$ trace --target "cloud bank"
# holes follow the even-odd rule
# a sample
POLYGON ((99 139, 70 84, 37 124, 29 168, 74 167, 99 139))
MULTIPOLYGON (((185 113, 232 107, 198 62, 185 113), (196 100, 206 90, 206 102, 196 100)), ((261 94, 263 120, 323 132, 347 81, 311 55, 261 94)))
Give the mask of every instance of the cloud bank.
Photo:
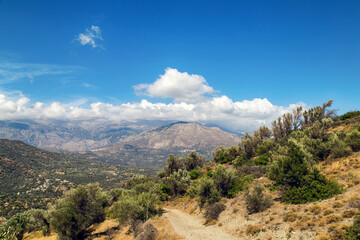
POLYGON ((187 72, 182 73, 175 69, 168 68, 156 81, 150 84, 141 84, 134 87, 136 91, 151 97, 173 98, 173 103, 154 102, 144 99, 139 102, 125 103, 117 105, 101 102, 96 102, 92 103, 86 107, 82 107, 78 104, 66 104, 58 102, 47 103, 39 102, 32 103, 31 99, 21 95, 16 98, 9 96, 4 93, 0 94, 0 120, 29 119, 51 118, 72 120, 75 119, 81 119, 102 118, 115 121, 143 119, 152 120, 165 120, 194 121, 202 123, 214 123, 234 131, 252 131, 263 125, 268 125, 279 116, 294 109, 299 105, 305 104, 292 104, 288 106, 282 106, 274 105, 266 98, 261 99, 257 98, 251 100, 235 101, 224 95, 218 96, 211 96, 208 94, 214 94, 215 90, 209 86, 203 76, 185 73, 187 72))
POLYGON ((85 32, 86 33, 80 33, 75 40, 79 42, 81 45, 86 46, 84 45, 89 45, 93 48, 99 47, 102 48, 102 45, 98 42, 103 41, 103 39, 101 34, 101 30, 99 26, 96 26, 92 25, 90 29, 86 29, 85 32))

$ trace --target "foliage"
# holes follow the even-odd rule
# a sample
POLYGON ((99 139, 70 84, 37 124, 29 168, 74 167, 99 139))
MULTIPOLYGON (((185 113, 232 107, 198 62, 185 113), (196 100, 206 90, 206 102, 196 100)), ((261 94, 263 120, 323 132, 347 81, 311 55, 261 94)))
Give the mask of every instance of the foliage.
POLYGON ((205 207, 205 212, 204 216, 205 216, 207 222, 210 222, 212 220, 217 220, 221 212, 225 210, 226 207, 224 203, 220 202, 215 202, 217 203, 210 204, 205 207))
POLYGON ((167 177, 168 176, 169 176, 175 172, 177 172, 179 170, 184 168, 183 159, 181 159, 177 156, 171 154, 168 156, 167 163, 167 164, 165 168, 164 167, 164 171, 167 177))
POLYGON ((131 193, 121 196, 113 208, 110 213, 111 216, 118 219, 121 224, 128 223, 132 224, 137 221, 145 222, 151 217, 159 213, 161 211, 155 206, 159 203, 158 195, 154 193, 150 192, 144 192, 139 194, 131 194, 131 193))
POLYGON ((246 207, 249 214, 251 214, 264 211, 272 205, 272 200, 270 196, 265 196, 263 192, 264 188, 258 185, 254 187, 254 189, 250 192, 251 191, 246 191, 245 193, 245 197, 246 207))
POLYGON ((183 161, 184 161, 184 165, 186 170, 189 171, 191 171, 197 168, 201 168, 204 165, 205 159, 207 157, 199 155, 195 152, 193 151, 187 155, 183 161))
POLYGON ((163 183, 169 186, 170 188, 170 194, 173 196, 177 196, 177 195, 185 193, 188 186, 189 186, 190 182, 190 177, 188 171, 182 169, 178 169, 180 170, 174 172, 169 176, 162 179, 163 183))
POLYGON ((360 111, 350 111, 342 115, 335 118, 337 120, 345 120, 353 118, 360 116, 360 111))
POLYGON ((214 183, 214 180, 210 178, 206 177, 202 178, 201 178, 197 187, 197 192, 199 196, 199 202, 200 206, 202 206, 206 203, 210 204, 210 205, 215 203, 216 202, 220 201, 221 197, 221 195, 214 183))
POLYGON ((218 189, 222 196, 229 197, 229 193, 233 188, 237 187, 236 183, 239 178, 235 169, 225 169, 225 167, 221 165, 216 168, 216 169, 213 174, 212 179, 213 177, 215 187, 218 189))
POLYGON ((360 131, 356 129, 355 129, 348 133, 344 140, 350 148, 354 151, 360 151, 360 131))
POLYGON ((190 171, 189 174, 191 179, 193 180, 199 178, 201 175, 201 171, 197 169, 194 169, 190 171))
POLYGON ((256 166, 257 165, 266 165, 270 162, 270 158, 269 158, 268 154, 265 153, 261 155, 256 158, 254 162, 256 166))
POLYGON ((59 239, 83 239, 86 229, 91 225, 105 220, 105 208, 107 201, 105 194, 101 193, 101 188, 96 184, 89 184, 85 186, 80 185, 75 189, 71 190, 65 194, 65 197, 56 201, 54 206, 50 213, 51 219, 51 224, 58 233, 59 239))
POLYGON ((345 230, 345 237, 347 240, 351 240, 360 239, 360 215, 356 215, 354 218, 354 222, 352 226, 347 227, 345 230))
POLYGON ((291 187, 298 187, 303 185, 304 181, 304 177, 309 173, 309 169, 308 165, 305 160, 305 155, 301 149, 292 141, 288 142, 289 147, 287 151, 287 155, 280 159, 270 166, 269 171, 269 178, 274 181, 279 185, 283 185, 291 187))

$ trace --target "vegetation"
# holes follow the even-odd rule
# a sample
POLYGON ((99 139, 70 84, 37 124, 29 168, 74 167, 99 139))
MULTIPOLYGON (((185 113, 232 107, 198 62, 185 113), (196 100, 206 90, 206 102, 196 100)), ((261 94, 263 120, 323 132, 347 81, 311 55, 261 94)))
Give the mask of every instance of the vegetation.
MULTIPOLYGON (((360 149, 360 126, 355 124, 345 131, 334 131, 333 111, 326 109, 331 106, 332 100, 320 106, 305 110, 300 107, 273 122, 272 128, 261 127, 251 135, 246 133, 239 144, 228 148, 218 146, 213 153, 213 161, 205 161, 205 157, 195 152, 191 152, 184 159, 174 155, 168 155, 166 167, 154 178, 145 176, 134 175, 119 183, 109 177, 101 183, 105 186, 113 186, 104 190, 98 184, 78 185, 56 201, 48 211, 34 210, 16 214, 0 227, 0 239, 21 239, 24 233, 36 229, 41 229, 44 235, 48 234, 50 227, 58 232, 59 239, 83 239, 90 225, 104 221, 105 217, 117 219, 120 224, 130 226, 130 231, 136 236, 147 236, 153 239, 157 230, 147 220, 161 213, 162 202, 180 198, 186 195, 195 198, 204 214, 207 223, 216 221, 226 206, 226 200, 243 194, 248 214, 252 214, 266 210, 272 205, 272 198, 264 193, 264 189, 259 178, 265 176, 273 182, 266 185, 271 190, 280 190, 280 198, 283 203, 301 204, 330 198, 345 191, 338 183, 322 174, 318 167, 320 163, 330 163, 341 157, 349 156, 360 149), (256 184, 249 186, 255 180, 256 184)), ((350 218, 355 215, 353 226, 347 227, 344 234, 342 229, 336 225, 328 225, 329 236, 344 236, 348 239, 359 239, 359 215, 352 209, 340 213, 315 205, 308 209, 308 214, 321 215, 325 218, 320 224, 338 224, 344 218, 350 218)), ((316 225, 309 217, 299 215, 293 211, 285 213, 282 217, 285 222, 294 222, 303 230, 316 225)), ((254 228, 249 224, 246 233, 252 235, 258 234, 262 228, 254 228)), ((14 198, 16 194, 10 193, 0 198, 10 202, 9 197, 14 198)), ((333 205, 334 209, 341 207, 344 203, 340 201, 333 205)), ((37 193, 30 184, 25 190, 37 193)), ((348 201, 352 208, 358 207, 354 201, 348 201)), ((341 178, 354 178, 354 183, 356 176, 350 174, 341 178)), ((58 167, 65 172, 71 172, 64 166, 58 167)), ((105 165, 95 165, 104 172, 105 165)), ((5 159, 14 159, 8 152, 5 159)), ((43 160, 46 164, 58 164, 43 160)), ((44 175, 49 170, 45 167, 44 175)), ((41 152, 50 157, 47 152, 41 152)), ((239 200, 235 199, 231 204, 239 200)))
POLYGON ((249 214, 251 214, 264 211, 272 205, 272 200, 270 196, 265 196, 263 192, 264 188, 258 185, 254 187, 254 188, 251 192, 246 190, 245 195, 246 208, 249 214))

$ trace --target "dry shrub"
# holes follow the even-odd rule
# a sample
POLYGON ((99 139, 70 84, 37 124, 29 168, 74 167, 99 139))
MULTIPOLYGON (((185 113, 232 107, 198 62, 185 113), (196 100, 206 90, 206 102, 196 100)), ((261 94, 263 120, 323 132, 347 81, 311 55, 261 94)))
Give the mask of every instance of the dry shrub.
POLYGON ((360 198, 358 197, 353 196, 353 197, 350 198, 348 202, 348 206, 351 208, 358 208, 359 210, 360 206, 360 198))
POLYGON ((321 240, 327 240, 331 238, 326 234, 320 234, 318 239, 321 240))
POLYGON ((317 205, 315 205, 311 207, 310 210, 313 214, 317 215, 321 213, 321 206, 317 205))
POLYGON ((323 215, 326 216, 335 212, 331 209, 328 208, 324 210, 323 215))
POLYGON ((259 233, 262 229, 259 226, 255 225, 248 225, 246 228, 246 234, 249 235, 254 236, 254 235, 259 233))
POLYGON ((347 210, 343 212, 342 217, 345 218, 349 218, 353 217, 356 213, 356 211, 351 209, 352 210, 347 210))
POLYGON ((336 202, 333 204, 333 208, 340 208, 344 206, 344 204, 340 202, 336 202))
POLYGON ((343 218, 342 217, 338 215, 332 214, 333 215, 328 215, 326 218, 326 222, 327 224, 340 222, 343 218))
POLYGON ((148 223, 144 223, 141 227, 140 226, 137 230, 135 239, 138 240, 155 240, 156 235, 158 231, 157 230, 151 223, 147 222, 148 223))
POLYGON ((217 220, 221 212, 225 210, 226 207, 224 203, 220 202, 215 203, 210 205, 207 205, 205 211, 206 224, 213 220, 217 220))
POLYGON ((286 222, 294 222, 298 217, 299 216, 295 213, 286 213, 283 218, 283 221, 286 222))

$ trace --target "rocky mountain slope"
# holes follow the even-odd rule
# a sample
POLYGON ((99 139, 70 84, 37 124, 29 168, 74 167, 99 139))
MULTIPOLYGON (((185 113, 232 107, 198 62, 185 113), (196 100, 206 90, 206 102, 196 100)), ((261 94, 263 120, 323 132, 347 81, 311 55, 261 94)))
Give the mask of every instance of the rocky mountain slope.
POLYGON ((96 150, 93 151, 96 155, 116 161, 117 159, 124 164, 127 164, 133 166, 151 167, 158 166, 160 167, 165 165, 168 154, 184 156, 193 150, 210 157, 212 150, 218 146, 229 146, 236 145, 240 140, 240 136, 226 132, 216 127, 207 127, 196 123, 178 122, 153 129, 142 133, 124 138, 114 145, 96 150))
POLYGON ((0 138, 15 140, 20 140, 33 146, 48 150, 67 151, 85 151, 111 145, 117 142, 127 136, 133 135, 169 123, 164 121, 145 121, 145 120, 130 122, 116 122, 98 118, 99 119, 85 120, 74 120, 70 121, 49 119, 35 120, 0 121, 0 138))

